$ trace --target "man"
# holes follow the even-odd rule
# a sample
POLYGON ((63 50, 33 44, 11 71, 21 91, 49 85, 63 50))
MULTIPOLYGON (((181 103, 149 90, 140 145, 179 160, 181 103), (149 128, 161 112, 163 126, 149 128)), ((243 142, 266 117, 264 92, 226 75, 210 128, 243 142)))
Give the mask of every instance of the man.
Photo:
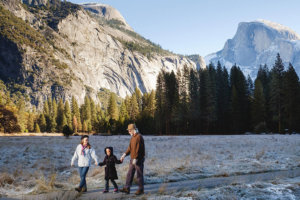
POLYGON ((139 188, 136 192, 135 195, 140 195, 144 193, 144 182, 143 171, 144 165, 145 149, 144 140, 142 136, 138 131, 138 130, 135 125, 136 124, 129 124, 127 129, 131 137, 129 145, 126 151, 122 156, 120 160, 123 162, 124 158, 128 155, 130 154, 131 159, 130 161, 128 173, 127 172, 126 184, 123 189, 119 190, 124 193, 129 194, 130 192, 130 188, 132 184, 135 171, 137 171, 137 179, 139 188))

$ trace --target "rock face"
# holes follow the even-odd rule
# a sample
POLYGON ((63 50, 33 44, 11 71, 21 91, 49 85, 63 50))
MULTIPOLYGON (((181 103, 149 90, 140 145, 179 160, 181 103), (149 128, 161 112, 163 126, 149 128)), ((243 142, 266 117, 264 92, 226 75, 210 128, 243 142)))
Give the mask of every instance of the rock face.
POLYGON ((23 2, 24 3, 28 5, 35 6, 46 5, 48 1, 49 0, 22 0, 23 2))
MULTIPOLYGON (((98 12, 97 17, 82 8, 71 13, 60 19, 56 29, 54 30, 47 26, 48 21, 43 20, 47 10, 38 10, 38 7, 33 8, 35 12, 30 12, 21 6, 15 7, 4 5, 13 14, 27 21, 34 30, 45 37, 48 42, 45 46, 47 52, 41 53, 32 48, 9 41, 12 47, 9 52, 4 48, 0 48, 0 55, 10 58, 14 55, 20 55, 20 61, 16 64, 16 60, 12 59, 4 59, 5 67, 0 61, 0 71, 9 76, 7 80, 14 79, 19 80, 18 84, 25 85, 33 103, 36 104, 50 96, 59 96, 70 100, 73 95, 78 100, 80 104, 83 103, 85 95, 89 95, 97 102, 97 94, 101 88, 106 88, 116 93, 122 97, 132 94, 137 86, 144 93, 155 89, 157 76, 161 69, 168 71, 175 70, 186 65, 193 68, 206 67, 202 57, 198 55, 197 59, 191 59, 187 57, 176 55, 159 48, 152 43, 132 31, 132 30, 121 15, 115 10, 108 6, 90 4, 82 6, 86 9, 94 8, 94 12, 98 12), (121 27, 99 22, 99 18, 103 14, 102 18, 122 21, 121 27), (19 72, 19 74, 10 73, 6 66, 8 66, 19 72), (24 77, 22 80, 17 77, 24 77), (28 71, 34 75, 29 75, 28 71)), ((36 1, 32 0, 29 5, 36 1)))
POLYGON ((116 20, 120 22, 123 27, 129 30, 133 31, 133 29, 129 26, 124 18, 119 11, 112 7, 108 5, 95 3, 89 3, 85 4, 81 4, 84 9, 89 11, 107 20, 116 20))
POLYGON ((228 68, 232 67, 232 65, 236 63, 244 72, 247 76, 249 74, 252 78, 256 77, 257 71, 260 65, 266 64, 270 69, 274 64, 277 53, 279 53, 287 68, 289 62, 291 62, 300 76, 300 36, 292 30, 282 25, 264 20, 258 20, 260 21, 248 22, 243 22, 239 24, 237 31, 234 37, 226 42, 223 49, 215 53, 209 55, 205 57, 206 64, 207 63, 211 62, 215 64, 219 61, 228 68))

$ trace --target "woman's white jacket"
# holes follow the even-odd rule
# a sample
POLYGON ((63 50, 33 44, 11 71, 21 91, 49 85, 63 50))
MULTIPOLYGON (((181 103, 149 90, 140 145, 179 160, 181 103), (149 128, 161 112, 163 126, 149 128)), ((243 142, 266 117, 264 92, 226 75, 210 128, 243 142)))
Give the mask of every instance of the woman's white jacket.
POLYGON ((87 148, 84 149, 84 156, 81 151, 82 151, 82 145, 80 144, 77 146, 71 161, 71 165, 74 165, 75 160, 78 159, 78 167, 87 167, 91 166, 91 162, 92 158, 98 163, 98 157, 97 157, 94 149, 92 148, 89 149, 87 148))

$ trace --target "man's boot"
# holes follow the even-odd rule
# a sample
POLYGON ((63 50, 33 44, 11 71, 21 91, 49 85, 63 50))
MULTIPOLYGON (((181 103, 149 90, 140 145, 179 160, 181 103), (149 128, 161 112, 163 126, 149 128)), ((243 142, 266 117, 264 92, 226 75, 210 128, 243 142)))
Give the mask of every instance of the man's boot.
POLYGON ((144 194, 144 190, 142 189, 138 189, 135 194, 135 195, 139 195, 144 194))
POLYGON ((120 189, 120 192, 128 194, 130 194, 130 189, 128 188, 122 187, 124 188, 120 189))

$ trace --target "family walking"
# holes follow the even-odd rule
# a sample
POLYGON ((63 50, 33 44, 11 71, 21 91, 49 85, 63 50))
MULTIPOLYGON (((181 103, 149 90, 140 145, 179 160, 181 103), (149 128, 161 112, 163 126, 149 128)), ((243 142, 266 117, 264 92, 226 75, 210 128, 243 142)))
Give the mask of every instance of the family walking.
POLYGON ((109 181, 113 184, 114 188, 114 193, 117 193, 119 190, 115 180, 118 179, 117 173, 115 165, 123 163, 126 156, 130 155, 130 159, 129 168, 127 174, 125 186, 119 191, 130 195, 130 188, 132 184, 135 172, 137 172, 138 189, 135 194, 140 195, 144 193, 144 178, 143 174, 145 155, 145 147, 144 140, 142 136, 134 124, 129 124, 127 129, 131 137, 128 148, 123 154, 119 161, 113 153, 113 147, 105 147, 104 151, 105 155, 103 162, 98 162, 98 158, 95 151, 89 143, 89 137, 86 135, 82 136, 81 139, 80 144, 77 146, 71 161, 71 166, 73 166, 76 159, 78 160, 78 165, 80 178, 80 182, 79 186, 75 188, 76 191, 81 192, 87 192, 86 177, 88 171, 91 164, 93 158, 96 166, 105 166, 105 190, 104 188, 103 193, 109 192, 109 181))

